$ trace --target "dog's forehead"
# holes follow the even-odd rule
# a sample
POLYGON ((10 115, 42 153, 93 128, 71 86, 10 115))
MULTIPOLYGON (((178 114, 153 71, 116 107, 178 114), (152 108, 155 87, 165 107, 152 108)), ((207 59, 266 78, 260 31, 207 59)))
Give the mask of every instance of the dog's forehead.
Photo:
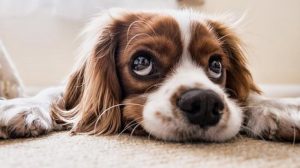
MULTIPOLYGON (((220 49, 220 44, 209 24, 208 18, 202 17, 199 15, 189 12, 184 12, 174 13, 175 12, 171 11, 166 12, 146 13, 135 13, 134 16, 129 15, 131 19, 126 19, 131 21, 127 22, 126 38, 127 44, 143 42, 147 41, 154 41, 158 43, 164 43, 164 40, 156 41, 152 39, 159 36, 164 38, 172 42, 176 45, 177 51, 182 53, 179 55, 195 55, 195 52, 200 52, 208 53, 213 52, 220 49)), ((151 43, 146 47, 154 47, 160 44, 153 45, 155 44, 151 43)), ((167 50, 163 48, 156 47, 156 49, 167 50)))
POLYGON ((220 49, 219 43, 213 32, 210 29, 207 23, 200 18, 192 17, 183 13, 179 14, 153 13, 130 13, 121 23, 121 29, 119 29, 120 39, 119 54, 117 61, 117 66, 121 69, 120 74, 121 80, 128 94, 133 93, 143 93, 150 86, 161 82, 173 73, 176 68, 181 65, 182 60, 189 58, 196 64, 204 68, 206 68, 209 56, 216 50, 220 49), (140 50, 146 51, 150 51, 158 66, 162 76, 155 80, 139 80, 132 77, 129 66, 132 60, 140 50))
MULTIPOLYGON (((209 17, 205 17, 193 12, 181 11, 177 13, 172 11, 169 11, 164 13, 143 13, 136 17, 136 20, 132 21, 127 31, 127 35, 132 33, 130 39, 132 39, 138 43, 148 41, 147 47, 156 50, 160 55, 164 55, 161 58, 166 65, 171 61, 173 65, 185 58, 191 58, 192 61, 201 66, 206 66, 210 56, 214 54, 223 55, 222 43, 217 36, 211 24, 210 25, 211 20, 209 17), (159 38, 159 40, 152 40, 159 36, 165 38, 159 38), (140 24, 140 26, 136 25, 135 29, 134 24, 140 24)), ((127 44, 132 42, 131 40, 127 44)))

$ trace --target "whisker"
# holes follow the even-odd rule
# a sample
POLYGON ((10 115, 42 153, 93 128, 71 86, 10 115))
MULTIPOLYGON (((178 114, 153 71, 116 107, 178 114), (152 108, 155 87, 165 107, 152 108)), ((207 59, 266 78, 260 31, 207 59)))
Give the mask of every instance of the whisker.
POLYGON ((119 106, 133 105, 140 106, 144 107, 144 105, 135 103, 122 103, 124 104, 119 104, 111 106, 112 107, 107 108, 103 111, 102 112, 99 116, 98 116, 94 125, 94 134, 96 131, 98 123, 103 115, 110 110, 114 108, 121 107, 119 106))
POLYGON ((138 126, 142 125, 138 123, 137 124, 133 129, 131 132, 130 136, 131 138, 134 132, 138 127, 138 126))
POLYGON ((150 140, 150 139, 152 135, 152 134, 149 130, 148 134, 148 138, 146 139, 150 140))
POLYGON ((156 87, 162 86, 162 83, 156 83, 158 84, 154 84, 150 86, 147 88, 146 89, 144 93, 148 92, 151 88, 156 87))
POLYGON ((218 39, 221 43, 225 43, 224 42, 226 39, 225 38, 234 34, 230 33, 232 34, 228 33, 227 34, 220 37, 218 39))
POLYGON ((237 96, 236 90, 235 92, 234 90, 229 88, 225 88, 225 92, 229 92, 227 91, 231 92, 228 94, 232 94, 231 93, 235 95, 233 96, 237 96))
POLYGON ((125 132, 125 131, 137 123, 133 120, 134 121, 129 122, 131 123, 126 124, 125 128, 117 135, 119 136, 125 132))
POLYGON ((295 146, 297 134, 297 129, 298 131, 297 126, 297 124, 295 122, 297 121, 294 121, 292 122, 293 126, 293 144, 292 142, 293 146, 295 146))
POLYGON ((135 24, 141 22, 140 20, 135 20, 137 21, 133 21, 128 27, 126 35, 126 40, 128 44, 128 39, 130 31, 130 30, 134 25, 135 24))
POLYGON ((249 131, 250 132, 255 136, 256 136, 265 141, 266 141, 264 137, 258 134, 255 133, 251 130, 252 129, 246 126, 241 126, 241 128, 242 128, 249 131))
POLYGON ((137 118, 137 119, 130 122, 131 123, 126 124, 125 128, 118 134, 118 136, 125 132, 125 131, 131 127, 136 124, 136 120, 139 120, 143 118, 144 117, 141 117, 137 118))
POLYGON ((138 23, 144 23, 142 24, 148 26, 148 28, 155 34, 153 35, 157 35, 157 34, 151 25, 148 23, 149 21, 146 22, 144 19, 139 17, 140 20, 137 20, 131 23, 129 26, 127 30, 127 35, 126 33, 127 37, 127 41, 128 43, 128 39, 130 31, 133 26, 138 23))
POLYGON ((144 35, 151 37, 149 38, 154 38, 152 36, 146 33, 139 33, 135 35, 127 42, 127 43, 125 47, 125 49, 126 51, 128 47, 133 40, 138 37, 144 35))
POLYGON ((295 127, 297 126, 294 126, 293 129, 293 146, 295 146, 296 140, 296 128, 295 127))

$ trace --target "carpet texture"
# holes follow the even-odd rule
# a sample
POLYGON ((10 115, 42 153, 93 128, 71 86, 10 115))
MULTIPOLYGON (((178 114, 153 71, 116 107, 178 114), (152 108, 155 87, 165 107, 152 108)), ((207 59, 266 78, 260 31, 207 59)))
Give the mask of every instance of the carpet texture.
POLYGON ((0 140, 0 168, 6 168, 10 167, 15 168, 20 167, 24 168, 28 167, 32 168, 53 167, 91 168, 96 167, 170 167, 215 167, 219 168, 246 167, 264 167, 286 167, 293 168, 300 167, 300 144, 285 143, 256 140, 240 136, 226 143, 174 143, 152 140, 150 140, 145 137, 138 137, 126 135, 116 136, 102 136, 98 137, 81 135, 71 136, 66 132, 60 132, 37 138, 6 140, 0 140))

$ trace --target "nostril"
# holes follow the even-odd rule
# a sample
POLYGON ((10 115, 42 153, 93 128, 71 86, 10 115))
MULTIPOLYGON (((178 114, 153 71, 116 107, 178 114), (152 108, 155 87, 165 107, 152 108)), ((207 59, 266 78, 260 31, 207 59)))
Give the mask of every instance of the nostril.
POLYGON ((177 105, 182 111, 193 114, 193 113, 197 113, 201 108, 201 103, 200 105, 201 100, 199 96, 200 95, 199 90, 191 90, 181 95, 182 96, 178 99, 177 104, 177 105))
POLYGON ((192 107, 190 112, 193 113, 194 113, 200 110, 201 108, 201 107, 200 103, 195 101, 195 102, 192 103, 192 107))
POLYGON ((216 116, 220 115, 222 110, 224 109, 224 105, 222 101, 220 99, 219 101, 215 102, 213 106, 212 113, 215 117, 216 116))
POLYGON ((212 111, 212 113, 215 117, 216 116, 220 115, 220 112, 218 107, 214 107, 212 111))

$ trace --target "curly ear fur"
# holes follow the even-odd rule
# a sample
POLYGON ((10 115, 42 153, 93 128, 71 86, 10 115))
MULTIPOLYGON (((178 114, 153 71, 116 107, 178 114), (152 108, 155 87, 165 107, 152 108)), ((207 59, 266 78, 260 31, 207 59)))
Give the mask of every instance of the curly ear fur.
POLYGON ((251 91, 253 92, 260 93, 260 91, 254 82, 250 72, 247 67, 246 63, 246 59, 245 55, 241 46, 241 41, 231 29, 225 25, 221 23, 213 21, 210 21, 209 24, 215 32, 217 36, 222 42, 222 47, 229 57, 230 61, 230 67, 227 71, 226 87, 233 98, 237 99, 241 102, 245 102, 251 91))
POLYGON ((56 120, 61 121, 72 126, 72 132, 77 133, 100 134, 112 134, 118 132, 121 125, 121 113, 119 105, 120 101, 121 93, 115 65, 115 52, 118 40, 117 37, 117 32, 114 32, 114 20, 112 15, 104 15, 99 20, 94 20, 86 32, 89 33, 87 40, 83 43, 84 54, 82 58, 72 74, 70 76, 62 98, 59 101, 53 111, 53 115, 56 120), (94 48, 87 49, 86 47, 93 46, 94 48), (99 26, 99 24, 104 24, 103 26, 99 26))

